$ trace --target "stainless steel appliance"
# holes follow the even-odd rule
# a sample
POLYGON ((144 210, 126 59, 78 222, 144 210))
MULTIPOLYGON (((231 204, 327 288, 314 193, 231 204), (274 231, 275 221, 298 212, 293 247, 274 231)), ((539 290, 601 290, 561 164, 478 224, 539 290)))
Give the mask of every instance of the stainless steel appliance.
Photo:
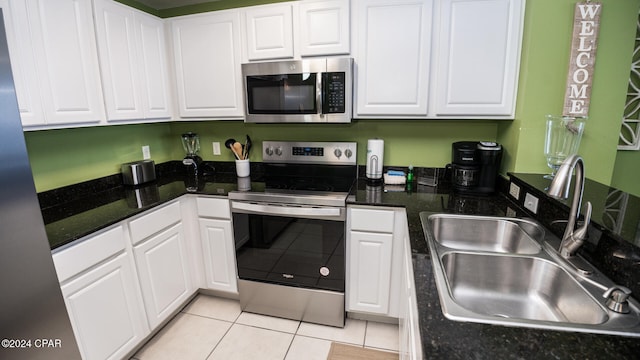
POLYGON ((188 166, 192 164, 195 169, 197 169, 198 165, 202 163, 202 158, 198 154, 200 149, 200 145, 199 136, 195 133, 189 132, 181 135, 181 139, 183 148, 186 153, 186 155, 183 160, 183 164, 188 166))
POLYGON ((198 154, 200 147, 199 137, 196 133, 188 132, 181 135, 182 146, 186 154, 182 162, 187 171, 187 175, 185 179, 185 186, 187 191, 192 192, 197 191, 200 186, 199 178, 200 172, 200 168, 202 164, 202 159, 198 154))
POLYGON ((121 165, 121 171, 123 178, 123 184, 128 185, 139 185, 150 182, 156 180, 155 163, 153 160, 142 160, 126 163, 121 165))
POLYGON ((283 61, 242 64, 242 70, 245 93, 245 107, 246 115, 245 122, 258 123, 350 123, 352 116, 352 74, 353 62, 352 58, 339 58, 319 58, 294 61, 283 61))
POLYGON ((28 158, 13 81, 2 13, 0 8, 0 95, 0 108, 2 112, 0 123, 0 287, 2 291, 0 298, 0 357, 4 359, 77 359, 81 358, 66 309, 53 263, 28 158))
POLYGON ((263 141, 264 184, 252 184, 251 191, 236 191, 230 192, 239 282, 239 296, 242 309, 246 311, 341 327, 344 327, 345 251, 345 225, 346 201, 357 175, 356 154, 357 143, 345 142, 279 142, 263 141))
POLYGON ((448 166, 451 170, 451 177, 454 190, 463 193, 485 194, 494 193, 502 156, 502 148, 500 144, 493 142, 461 141, 452 144, 452 163, 448 166))

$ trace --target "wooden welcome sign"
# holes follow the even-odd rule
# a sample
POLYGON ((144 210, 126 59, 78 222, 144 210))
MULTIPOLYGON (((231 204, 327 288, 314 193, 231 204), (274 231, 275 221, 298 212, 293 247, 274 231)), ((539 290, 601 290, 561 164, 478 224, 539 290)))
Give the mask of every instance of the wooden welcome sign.
POLYGON ((575 9, 571 52, 563 112, 563 116, 580 117, 587 117, 589 109, 597 45, 597 40, 599 29, 602 4, 597 2, 586 1, 588 2, 576 3, 575 9))

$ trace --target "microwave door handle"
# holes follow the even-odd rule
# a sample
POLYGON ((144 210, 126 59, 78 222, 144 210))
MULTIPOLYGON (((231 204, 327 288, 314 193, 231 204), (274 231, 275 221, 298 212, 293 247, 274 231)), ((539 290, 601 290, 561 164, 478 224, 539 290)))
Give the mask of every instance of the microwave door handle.
POLYGON ((318 112, 320 115, 320 117, 324 117, 324 115, 328 112, 325 108, 324 104, 326 100, 325 97, 326 91, 325 86, 327 86, 327 74, 328 73, 324 72, 319 73, 317 82, 318 90, 317 100, 318 104, 318 112))

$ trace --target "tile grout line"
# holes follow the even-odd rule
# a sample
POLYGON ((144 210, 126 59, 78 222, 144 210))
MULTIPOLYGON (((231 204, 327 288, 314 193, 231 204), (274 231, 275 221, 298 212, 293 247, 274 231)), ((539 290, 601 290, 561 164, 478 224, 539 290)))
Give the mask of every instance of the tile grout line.
MULTIPOLYGON (((296 328, 294 332, 283 331, 269 327, 269 324, 258 325, 244 324, 237 322, 245 312, 241 310, 232 320, 222 319, 216 317, 212 317, 195 313, 190 313, 185 310, 196 301, 197 297, 196 297, 186 305, 179 313, 199 317, 205 319, 220 321, 231 325, 229 327, 208 354, 206 358, 210 358, 216 349, 229 333, 232 327, 237 324, 238 325, 262 330, 271 331, 282 334, 291 335, 291 339, 285 352, 283 360, 288 355, 292 348, 293 342, 297 336, 303 338, 307 338, 340 343, 359 347, 385 351, 393 353, 399 353, 397 350, 385 348, 386 347, 366 346, 370 328, 370 321, 364 319, 364 335, 360 343, 353 343, 342 340, 335 340, 331 338, 300 334, 300 331, 302 327, 302 321, 298 320, 292 320, 297 322, 296 328)), ((130 359, 133 360, 140 360, 134 356, 130 359)), ((169 321, 165 326, 169 324, 169 321)))

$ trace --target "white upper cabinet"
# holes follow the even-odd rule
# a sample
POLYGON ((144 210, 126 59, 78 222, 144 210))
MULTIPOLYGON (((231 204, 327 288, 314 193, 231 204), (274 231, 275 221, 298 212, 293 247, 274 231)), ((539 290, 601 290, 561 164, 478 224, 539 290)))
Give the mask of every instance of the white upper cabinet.
POLYGON ((26 126, 38 125, 75 124, 84 123, 88 124, 99 123, 104 117, 103 95, 102 95, 91 5, 91 0, 26 0, 28 19, 16 19, 16 21, 27 21, 30 27, 31 41, 35 56, 35 70, 37 74, 44 112, 44 116, 29 123, 22 123, 26 126))
POLYGON ((350 53, 350 5, 348 0, 337 0, 333 1, 304 1, 299 3, 299 36, 300 52, 301 56, 345 54, 350 53))
POLYGON ((138 59, 138 67, 141 71, 142 81, 142 102, 145 113, 145 118, 150 119, 170 118, 172 114, 172 92, 170 88, 171 84, 169 80, 168 57, 164 28, 164 21, 160 19, 142 12, 134 12, 136 31, 137 47, 140 51, 138 59))
POLYGON ((44 123, 44 117, 41 100, 40 99, 38 79, 35 70, 35 59, 31 42, 29 26, 28 26, 26 5, 24 1, 18 0, 0 0, 0 7, 3 11, 6 34, 10 56, 12 70, 21 119, 24 126, 39 124, 44 123))
POLYGON ((95 16, 105 100, 108 120, 125 120, 163 118, 170 118, 170 92, 168 86, 168 74, 163 25, 162 20, 110 0, 95 0, 95 16))
POLYGON ((293 29, 292 14, 293 8, 290 3, 283 4, 258 6, 248 8, 243 12, 244 16, 247 47, 247 56, 248 60, 259 60, 281 58, 291 58, 294 56, 293 47, 293 29))
POLYGON ((381 116, 390 117, 425 117, 427 113, 432 24, 432 0, 361 0, 356 2, 354 21, 354 37, 356 66, 355 93, 355 117, 381 116))
POLYGON ((186 16, 172 19, 171 23, 179 112, 180 117, 222 117, 237 118, 244 116, 241 75, 240 40, 239 32, 240 24, 240 15, 238 10, 226 10, 206 14, 186 16))
POLYGON ((349 54, 350 50, 350 0, 307 0, 249 7, 242 10, 244 53, 244 61, 258 61, 276 59, 289 59, 310 56, 349 54))
POLYGON ((524 13, 524 0, 355 0, 353 20, 356 68, 355 118, 474 118, 507 119, 514 118, 524 13))
POLYGON ((435 88, 433 92, 435 96, 435 115, 463 115, 514 116, 524 12, 523 0, 442 0, 440 7, 440 29, 436 57, 435 88))

